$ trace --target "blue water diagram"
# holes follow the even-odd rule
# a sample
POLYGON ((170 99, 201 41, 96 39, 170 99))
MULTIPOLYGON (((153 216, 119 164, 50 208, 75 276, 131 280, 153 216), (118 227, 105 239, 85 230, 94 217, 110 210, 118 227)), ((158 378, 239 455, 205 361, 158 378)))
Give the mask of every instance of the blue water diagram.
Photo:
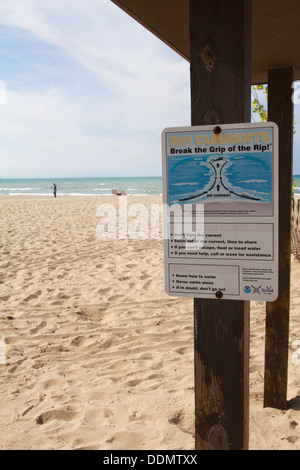
POLYGON ((261 203, 272 203, 272 152, 265 152, 257 153, 227 155, 223 154, 191 155, 187 157, 176 155, 168 155, 168 186, 169 204, 174 204, 222 202, 235 202, 239 201, 261 203))

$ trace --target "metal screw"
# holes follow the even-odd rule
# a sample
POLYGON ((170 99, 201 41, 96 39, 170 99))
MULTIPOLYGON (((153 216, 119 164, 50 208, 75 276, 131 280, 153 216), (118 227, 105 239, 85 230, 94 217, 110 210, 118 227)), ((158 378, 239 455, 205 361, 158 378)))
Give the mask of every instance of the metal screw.
POLYGON ((220 134, 221 132, 221 127, 220 126, 216 126, 213 131, 214 131, 215 134, 220 134))

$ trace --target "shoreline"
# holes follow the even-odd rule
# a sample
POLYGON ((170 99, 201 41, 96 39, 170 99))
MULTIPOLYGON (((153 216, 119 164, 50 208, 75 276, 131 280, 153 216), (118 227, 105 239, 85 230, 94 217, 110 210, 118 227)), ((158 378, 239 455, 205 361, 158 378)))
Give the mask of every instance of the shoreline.
MULTIPOLYGON (((59 194, 58 192, 56 198, 61 197, 93 197, 115 197, 117 196, 113 194, 87 194, 81 193, 83 194, 75 193, 67 193, 59 194)), ((50 197, 54 198, 53 194, 29 194, 23 193, 21 194, 7 194, 5 195, 1 194, 0 197, 50 197)), ((125 194, 125 196, 142 197, 162 197, 162 194, 125 194)), ((116 197, 121 197, 122 196, 118 196, 116 197)))
MULTIPOLYGON (((92 197, 90 198, 97 197, 95 198, 102 197, 123 197, 121 196, 123 195, 107 194, 98 194, 86 193, 88 194, 80 193, 59 193, 58 192, 56 198, 63 197, 92 197)), ((37 193, 31 194, 25 193, 19 194, 15 193, 17 194, 0 194, 0 198, 5 197, 3 198, 10 197, 47 197, 54 198, 53 194, 52 193, 46 194, 35 194, 37 193)), ((161 197, 161 199, 163 195, 162 193, 152 194, 139 194, 127 193, 129 194, 124 194, 123 196, 134 197, 161 197)), ((300 194, 294 194, 294 198, 296 199, 300 199, 300 194)))

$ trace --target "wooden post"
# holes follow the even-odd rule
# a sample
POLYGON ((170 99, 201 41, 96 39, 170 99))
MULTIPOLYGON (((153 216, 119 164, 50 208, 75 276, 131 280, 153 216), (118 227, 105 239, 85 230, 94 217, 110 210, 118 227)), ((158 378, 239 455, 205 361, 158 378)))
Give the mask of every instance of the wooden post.
POLYGON ((249 302, 222 300, 195 300, 195 365, 196 449, 228 450, 227 449, 239 450, 248 448, 249 396, 248 374, 249 370, 249 302))
POLYGON ((286 409, 287 403, 288 350, 289 330, 290 284, 291 232, 290 231, 292 191, 292 160, 293 138, 293 104, 292 100, 293 68, 282 68, 270 69, 268 75, 268 119, 276 123, 279 127, 279 295, 276 301, 267 303, 266 310, 265 366, 264 387, 264 406, 282 409, 286 409))
MULTIPOLYGON (((210 300, 194 299, 195 349, 195 412, 196 449, 238 449, 248 449, 249 394, 249 302, 224 300, 210 300)), ((251 122, 251 0, 190 0, 191 88, 191 103, 192 125, 251 122)))

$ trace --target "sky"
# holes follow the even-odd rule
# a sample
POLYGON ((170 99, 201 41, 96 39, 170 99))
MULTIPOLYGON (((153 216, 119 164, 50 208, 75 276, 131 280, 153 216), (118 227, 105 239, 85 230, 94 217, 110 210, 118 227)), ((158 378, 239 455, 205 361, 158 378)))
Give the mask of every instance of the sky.
MULTIPOLYGON (((109 0, 5 0, 0 3, 0 177, 5 178, 144 176, 161 176, 161 133, 165 127, 190 126, 190 88, 189 63, 126 14, 109 0)), ((294 140, 294 174, 300 174, 300 83, 299 85, 299 104, 295 105, 296 133, 294 140)))

